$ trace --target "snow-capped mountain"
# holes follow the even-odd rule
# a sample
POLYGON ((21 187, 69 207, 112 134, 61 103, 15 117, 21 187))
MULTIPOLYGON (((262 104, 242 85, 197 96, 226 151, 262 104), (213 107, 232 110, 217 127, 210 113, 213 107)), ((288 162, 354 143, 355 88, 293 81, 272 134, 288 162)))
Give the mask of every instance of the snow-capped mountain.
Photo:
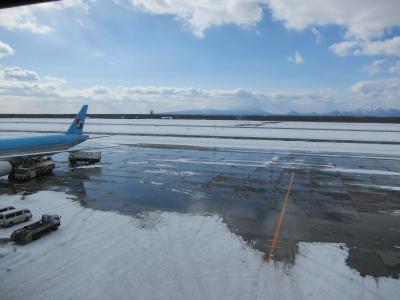
POLYGON ((310 116, 365 116, 388 117, 400 117, 400 110, 392 108, 393 109, 386 109, 378 107, 366 107, 368 108, 351 111, 333 111, 325 113, 318 113, 314 112, 306 113, 302 113, 294 111, 291 111, 287 113, 279 114, 274 114, 264 111, 260 109, 238 110, 228 110, 206 109, 198 109, 179 111, 172 112, 168 112, 165 114, 178 115, 232 115, 236 116, 255 115, 261 116, 272 115, 282 115, 299 116, 303 115, 310 116))
POLYGON ((396 109, 386 109, 378 107, 366 107, 368 108, 351 111, 334 111, 324 114, 325 115, 347 116, 368 116, 387 117, 400 117, 400 110, 396 109))

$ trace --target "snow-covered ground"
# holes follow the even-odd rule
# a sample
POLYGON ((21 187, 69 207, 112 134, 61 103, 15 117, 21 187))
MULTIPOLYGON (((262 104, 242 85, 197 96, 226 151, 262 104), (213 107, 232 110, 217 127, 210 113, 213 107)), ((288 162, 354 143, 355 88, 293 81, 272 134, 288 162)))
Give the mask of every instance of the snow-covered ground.
MULTIPOLYGON (((259 150, 278 150, 332 153, 348 153, 372 155, 388 155, 400 158, 400 124, 331 123, 307 122, 280 122, 201 120, 182 120, 148 119, 140 120, 88 119, 85 128, 85 132, 89 132, 93 137, 97 134, 108 134, 112 136, 101 139, 100 144, 129 144, 133 145, 144 144, 190 146, 201 147, 254 149, 259 150)), ((64 132, 68 127, 71 121, 70 119, 0 119, 0 127, 1 135, 7 137, 39 134, 36 132, 64 132)), ((83 145, 94 144, 96 140, 92 142, 87 142, 83 145)))
MULTIPOLYGON (((0 244, 0 299, 98 299, 123 298, 146 299, 376 299, 397 299, 400 292, 400 281, 392 278, 363 276, 346 265, 348 250, 344 244, 310 243, 300 242, 294 265, 265 261, 262 253, 247 244, 230 230, 218 214, 204 215, 154 211, 134 216, 124 215, 109 211, 98 211, 83 206, 73 196, 60 192, 43 191, 30 195, 0 195, 0 206, 26 207, 32 210, 36 220, 42 213, 57 213, 62 215, 62 224, 59 231, 51 233, 28 245, 20 246, 9 243, 0 244)), ((264 158, 241 161, 229 160, 229 153, 225 160, 213 160, 188 157, 184 158, 157 157, 157 168, 145 170, 144 174, 153 173, 157 175, 168 172, 174 176, 187 177, 199 175, 190 168, 168 170, 169 164, 198 164, 244 166, 266 168, 279 164, 284 168, 318 168, 321 172, 373 176, 381 178, 398 177, 400 173, 395 167, 387 169, 371 164, 356 166, 337 166, 329 162, 330 157, 379 159, 396 164, 400 159, 400 145, 361 143, 353 142, 368 141, 400 142, 400 124, 372 124, 228 121, 193 120, 116 120, 88 119, 85 131, 95 133, 110 133, 110 136, 90 140, 79 146, 108 150, 114 154, 120 151, 132 151, 130 145, 161 148, 174 146, 239 149, 245 153, 255 151, 264 154, 276 151, 287 153, 301 151, 303 157, 318 155, 328 157, 329 163, 316 161, 319 165, 308 165, 302 161, 280 161, 264 158), (304 141, 266 140, 250 140, 245 137, 305 139, 304 141), (328 141, 333 139, 348 140, 345 144, 328 141), (311 142, 307 139, 325 139, 325 142, 311 142)), ((0 119, 1 136, 31 135, 41 131, 52 132, 65 131, 71 119, 0 119)), ((381 182, 353 183, 375 189, 396 191, 400 188, 390 180, 381 182)), ((0 228, 0 240, 8 236, 23 224, 10 228, 0 228)), ((166 184, 159 178, 151 178, 150 184, 157 188, 166 184)), ((174 187, 173 191, 190 194, 194 191, 174 187)), ((148 163, 130 158, 127 165, 148 163)), ((102 166, 82 166, 83 169, 102 166)), ((108 166, 106 161, 102 169, 108 166)))
POLYGON ((327 167, 329 168, 324 168, 320 171, 331 172, 343 173, 360 174, 367 174, 380 175, 385 176, 383 175, 394 176, 400 176, 400 172, 387 171, 383 170, 379 170, 361 169, 339 168, 331 167, 327 167))
POLYGON ((399 160, 400 154, 400 145, 375 144, 353 143, 317 142, 298 141, 264 140, 227 139, 209 138, 188 138, 174 137, 134 136, 127 136, 115 135, 108 137, 99 139, 98 142, 115 145, 121 144, 128 145, 165 145, 202 147, 213 148, 232 148, 250 150, 254 149, 259 150, 275 151, 275 150, 308 152, 319 153, 344 153, 348 154, 351 153, 359 155, 363 153, 367 157, 378 155, 388 155, 399 160))
MULTIPOLYGON (((164 212, 151 212, 135 217, 89 209, 82 206, 70 196, 59 192, 43 191, 24 197, 20 195, 0 196, 0 204, 30 208, 37 219, 42 213, 57 213, 62 215, 62 224, 59 231, 51 233, 28 245, 0 244, 0 299, 198 299, 397 299, 400 292, 400 281, 390 278, 362 277, 355 271, 346 266, 345 262, 348 252, 343 244, 299 243, 299 253, 293 266, 264 261, 262 253, 250 247, 239 237, 231 233, 218 215, 207 216, 164 212)), ((0 229, 0 237, 7 237, 15 228, 0 229)))
MULTIPOLYGON (((255 128, 259 127, 266 128, 306 129, 354 130, 369 130, 392 131, 400 131, 400 124, 374 123, 353 123, 331 122, 311 122, 269 121, 252 121, 230 120, 205 120, 183 119, 110 119, 86 118, 86 125, 109 125, 158 126, 183 126, 216 127, 220 126, 229 127, 242 127, 255 128)), ((17 123, 22 124, 26 123, 49 124, 69 125, 72 119, 64 118, 0 118, 0 124, 13 124, 17 123)))
MULTIPOLYGON (((303 122, 281 122, 267 123, 259 121, 248 122, 244 121, 200 120, 166 120, 160 119, 132 120, 88 119, 85 130, 90 133, 113 134, 134 134, 196 136, 202 136, 244 138, 287 139, 310 139, 356 141, 400 142, 400 124, 395 124, 329 123, 303 122)), ((67 119, 0 119, 0 130, 14 130, 25 131, 35 130, 47 132, 64 132, 71 120, 67 119)))

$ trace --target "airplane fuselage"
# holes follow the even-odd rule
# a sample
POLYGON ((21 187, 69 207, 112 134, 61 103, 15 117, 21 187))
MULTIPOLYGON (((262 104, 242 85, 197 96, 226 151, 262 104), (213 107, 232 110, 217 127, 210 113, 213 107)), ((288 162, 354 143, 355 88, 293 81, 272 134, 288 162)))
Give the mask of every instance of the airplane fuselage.
POLYGON ((0 139, 0 156, 12 155, 17 153, 21 155, 25 153, 53 151, 65 150, 85 141, 88 139, 88 135, 62 134, 57 134, 53 135, 28 137, 0 139))

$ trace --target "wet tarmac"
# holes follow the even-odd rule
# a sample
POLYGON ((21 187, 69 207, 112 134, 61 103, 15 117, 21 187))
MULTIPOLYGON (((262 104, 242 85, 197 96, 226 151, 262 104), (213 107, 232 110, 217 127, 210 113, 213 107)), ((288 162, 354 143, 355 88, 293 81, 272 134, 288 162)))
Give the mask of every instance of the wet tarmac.
POLYGON ((6 179, 0 180, 0 194, 30 193, 45 190, 65 191, 77 197, 82 205, 100 210, 110 210, 129 215, 137 215, 147 211, 173 211, 193 214, 220 215, 231 231, 257 249, 268 255, 291 176, 294 172, 294 179, 273 259, 291 266, 296 260, 298 242, 325 242, 344 243, 349 249, 347 264, 362 275, 399 277, 400 265, 400 157, 371 157, 359 155, 312 153, 308 152, 247 150, 146 144, 142 145, 131 145, 111 144, 102 150, 103 159, 100 165, 80 168, 70 168, 65 153, 54 156, 57 166, 53 176, 38 178, 28 182, 10 182, 6 179))

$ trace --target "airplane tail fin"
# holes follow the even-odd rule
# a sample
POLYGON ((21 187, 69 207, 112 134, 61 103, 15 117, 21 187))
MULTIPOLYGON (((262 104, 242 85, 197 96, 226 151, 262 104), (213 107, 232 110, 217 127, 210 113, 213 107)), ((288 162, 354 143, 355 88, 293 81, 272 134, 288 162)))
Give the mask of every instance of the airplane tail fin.
POLYGON ((88 105, 83 105, 80 111, 76 116, 74 120, 67 131, 66 134, 81 135, 82 135, 84 125, 87 111, 88 107, 88 105))

